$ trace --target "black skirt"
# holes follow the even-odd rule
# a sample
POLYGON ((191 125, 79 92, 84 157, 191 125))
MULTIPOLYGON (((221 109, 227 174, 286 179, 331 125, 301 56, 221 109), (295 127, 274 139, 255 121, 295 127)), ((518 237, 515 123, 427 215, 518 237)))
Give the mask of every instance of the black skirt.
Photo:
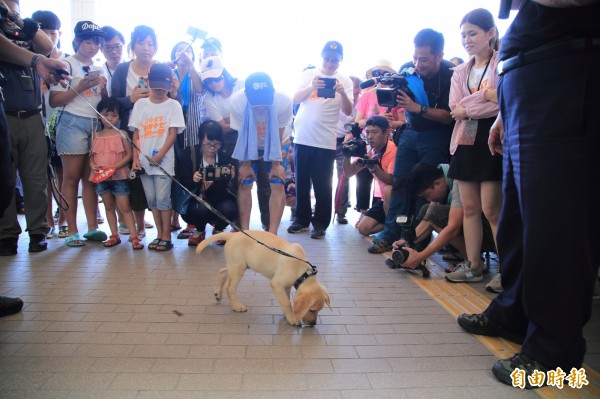
POLYGON ((473 145, 459 145, 451 159, 448 176, 459 181, 472 181, 476 182, 489 181, 502 181, 502 155, 498 154, 492 156, 489 149, 488 144, 489 131, 496 117, 477 120, 478 123, 475 141, 473 145))

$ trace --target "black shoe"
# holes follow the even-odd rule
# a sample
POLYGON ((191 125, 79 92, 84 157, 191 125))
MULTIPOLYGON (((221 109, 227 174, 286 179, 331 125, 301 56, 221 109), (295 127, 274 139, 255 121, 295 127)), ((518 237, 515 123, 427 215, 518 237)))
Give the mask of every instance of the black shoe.
POLYGON ((0 317, 15 314, 21 310, 23 306, 23 301, 19 298, 13 298, 4 296, 0 296, 0 317))
POLYGON ((501 382, 508 385, 530 389, 540 388, 545 385, 545 381, 538 385, 531 385, 529 378, 535 371, 545 373, 551 369, 519 352, 510 358, 499 360, 493 365, 492 370, 495 377, 501 382), (514 378, 511 375, 517 368, 524 371, 526 375, 521 375, 521 379, 514 378))
POLYGON ((399 266, 395 264, 391 258, 387 258, 385 261, 386 266, 387 266, 391 269, 395 269, 399 267, 399 266))
POLYGON ((37 234, 32 234, 31 236, 30 234, 29 252, 41 252, 47 250, 47 241, 45 235, 37 234))
POLYGON ((337 222, 340 224, 348 224, 348 221, 345 215, 338 214, 337 217, 337 222))
POLYGON ((310 237, 313 239, 321 239, 325 237, 325 229, 318 227, 314 227, 311 233, 310 237))
POLYGON ((18 239, 13 237, 8 237, 6 238, 0 239, 0 256, 7 256, 16 255, 17 253, 17 247, 18 239))
POLYGON ((505 330, 501 327, 492 323, 484 313, 474 314, 470 314, 464 313, 457 318, 458 323, 463 329, 472 334, 489 336, 492 337, 501 337, 518 344, 522 344, 524 340, 524 336, 513 333, 505 330))
POLYGON ((310 228, 308 226, 304 226, 298 223, 299 222, 294 222, 293 224, 288 227, 287 232, 292 234, 301 232, 306 231, 310 228))
POLYGON ((414 269, 406 268, 403 267, 394 263, 392 259, 388 258, 385 262, 386 266, 387 266, 391 269, 397 269, 397 268, 411 271, 412 270, 420 271, 422 273, 422 277, 425 278, 429 278, 430 276, 430 272, 424 264, 421 264, 414 269))

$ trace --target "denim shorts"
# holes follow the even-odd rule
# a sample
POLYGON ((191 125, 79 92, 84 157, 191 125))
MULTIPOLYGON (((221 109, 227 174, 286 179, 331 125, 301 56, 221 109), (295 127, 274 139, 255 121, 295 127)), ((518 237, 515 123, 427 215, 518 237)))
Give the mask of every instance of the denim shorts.
POLYGON ((164 175, 152 175, 144 174, 140 176, 143 186, 147 201, 148 208, 163 211, 170 210, 172 209, 171 196, 171 179, 164 175))
POLYGON ((91 150, 91 144, 92 132, 98 128, 98 119, 94 118, 78 116, 65 111, 66 112, 59 113, 60 119, 56 129, 56 148, 58 155, 78 155, 89 154, 91 150))
MULTIPOLYGON (((255 176, 254 178, 248 178, 242 181, 241 185, 244 186, 253 183, 257 178, 258 171, 260 163, 264 163, 266 167, 266 171, 267 175, 271 172, 272 162, 267 162, 261 159, 258 160, 251 161, 251 166, 254 172, 255 176)), ((268 181, 272 184, 279 184, 283 185, 286 183, 276 176, 272 176, 268 181)))
POLYGON ((96 188, 95 189, 97 194, 101 196, 105 193, 110 192, 115 196, 122 196, 129 195, 130 192, 129 187, 129 180, 106 180, 100 182, 96 184, 96 188))

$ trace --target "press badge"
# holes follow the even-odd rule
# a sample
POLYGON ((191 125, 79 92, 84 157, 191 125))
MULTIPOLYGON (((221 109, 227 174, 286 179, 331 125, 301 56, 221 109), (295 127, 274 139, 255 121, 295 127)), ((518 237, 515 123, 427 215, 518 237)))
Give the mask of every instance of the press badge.
POLYGON ((472 145, 475 143, 476 135, 477 135, 478 121, 471 119, 467 119, 469 120, 464 120, 462 124, 462 128, 458 139, 458 143, 462 145, 472 145))
POLYGON ((20 85, 22 90, 28 91, 32 91, 34 90, 32 77, 25 74, 21 74, 19 78, 20 80, 20 85))

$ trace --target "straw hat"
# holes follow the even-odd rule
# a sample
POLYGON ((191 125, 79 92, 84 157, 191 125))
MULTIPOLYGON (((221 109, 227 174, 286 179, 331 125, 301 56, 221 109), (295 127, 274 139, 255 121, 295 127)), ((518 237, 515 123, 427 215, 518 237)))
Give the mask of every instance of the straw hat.
POLYGON ((379 60, 375 66, 371 68, 366 71, 366 75, 367 79, 371 79, 372 77, 372 73, 377 70, 380 70, 391 73, 395 73, 397 72, 392 66, 391 62, 387 60, 379 60))

